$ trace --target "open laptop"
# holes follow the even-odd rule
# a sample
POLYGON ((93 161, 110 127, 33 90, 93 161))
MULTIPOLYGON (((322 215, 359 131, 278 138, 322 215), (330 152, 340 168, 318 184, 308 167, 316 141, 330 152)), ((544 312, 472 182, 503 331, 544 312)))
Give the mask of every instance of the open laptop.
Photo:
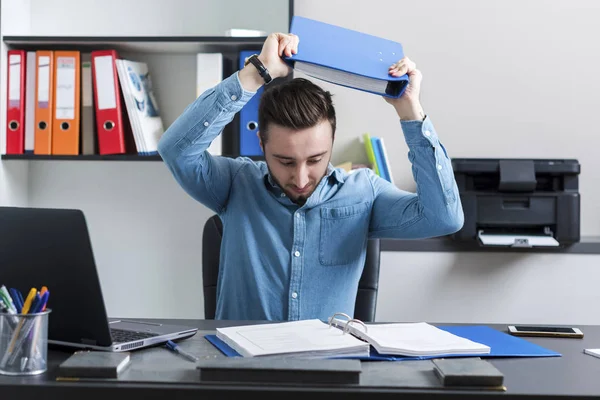
MULTIPOLYGON (((18 288, 25 296, 33 286, 38 289, 47 285, 50 295, 47 308, 52 310, 49 316, 48 338, 49 344, 116 352, 133 350, 193 336, 199 329, 192 327, 147 322, 142 320, 114 320, 107 317, 104 301, 85 217, 81 210, 66 209, 12 207, 0 207, 0 285, 18 288)), ((144 301, 137 298, 130 301, 144 301)))

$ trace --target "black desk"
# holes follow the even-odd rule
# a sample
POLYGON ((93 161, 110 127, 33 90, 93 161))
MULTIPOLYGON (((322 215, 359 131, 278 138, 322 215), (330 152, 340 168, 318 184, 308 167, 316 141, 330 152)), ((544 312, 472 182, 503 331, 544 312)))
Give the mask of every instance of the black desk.
MULTIPOLYGON (((140 367, 121 378, 128 381, 96 382, 83 381, 77 382, 56 381, 56 366, 69 356, 70 352, 54 349, 49 350, 49 370, 44 374, 32 377, 14 377, 0 376, 0 398, 20 400, 29 399, 82 399, 86 400, 103 399, 118 400, 141 396, 145 399, 223 399, 225 395, 256 394, 262 398, 272 398, 298 393, 305 395, 343 395, 345 399, 393 398, 398 399, 488 399, 499 396, 512 399, 576 399, 600 398, 600 359, 584 354, 582 349, 600 347, 600 326, 579 326, 585 334, 584 339, 533 338, 528 340, 561 353, 563 357, 492 359, 492 363, 505 374, 505 384, 508 391, 429 389, 408 389, 387 384, 376 385, 377 379, 354 386, 317 386, 208 384, 200 382, 195 364, 161 347, 139 350, 133 353, 134 363, 140 367)), ((202 320, 198 321, 180 320, 165 320, 199 327, 200 331, 194 337, 181 342, 182 347, 196 351, 200 356, 215 357, 223 356, 203 336, 208 333, 213 333, 216 327, 242 324, 248 322, 202 320)), ((371 371, 384 371, 387 376, 394 376, 394 369, 401 372, 403 362, 368 362, 371 371)), ((503 331, 507 325, 489 325, 503 331)), ((411 363, 420 363, 426 361, 407 361, 411 363)))

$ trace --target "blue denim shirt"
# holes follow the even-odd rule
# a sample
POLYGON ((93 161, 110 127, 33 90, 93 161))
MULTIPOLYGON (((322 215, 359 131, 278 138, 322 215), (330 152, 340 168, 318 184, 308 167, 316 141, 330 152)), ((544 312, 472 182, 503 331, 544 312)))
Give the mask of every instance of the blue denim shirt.
POLYGON ((439 140, 431 120, 400 122, 409 151, 408 155, 417 187, 416 193, 403 191, 366 168, 350 174, 331 165, 313 193, 301 208, 292 202, 270 178, 266 163, 242 157, 232 158, 211 155, 206 151, 210 144, 255 93, 244 90, 236 72, 198 97, 166 131, 159 142, 159 153, 176 180, 189 195, 219 215, 224 225, 217 291, 216 319, 255 320, 294 320, 316 318, 325 320, 338 311, 353 316, 358 283, 364 266, 367 238, 424 238, 451 234, 463 226, 463 212, 449 157, 439 140))

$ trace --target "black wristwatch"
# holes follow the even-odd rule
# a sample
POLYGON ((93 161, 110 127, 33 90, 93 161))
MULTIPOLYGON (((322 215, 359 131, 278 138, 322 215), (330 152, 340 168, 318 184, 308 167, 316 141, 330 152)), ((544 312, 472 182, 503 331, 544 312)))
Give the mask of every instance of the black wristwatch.
POLYGON ((269 84, 272 80, 271 76, 270 76, 269 72, 262 62, 258 59, 258 54, 254 54, 248 58, 245 63, 246 66, 248 63, 252 63, 255 66, 258 71, 260 76, 264 79, 265 83, 265 84, 269 84))

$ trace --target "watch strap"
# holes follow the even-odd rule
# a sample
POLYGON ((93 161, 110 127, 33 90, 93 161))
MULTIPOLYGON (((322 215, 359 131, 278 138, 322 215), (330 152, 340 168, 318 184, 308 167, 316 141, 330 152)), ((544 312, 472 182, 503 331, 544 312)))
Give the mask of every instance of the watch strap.
POLYGON ((260 76, 262 77, 265 82, 265 84, 269 84, 272 80, 268 70, 260 60, 257 54, 254 54, 248 58, 247 63, 249 63, 253 64, 258 71, 260 76))

